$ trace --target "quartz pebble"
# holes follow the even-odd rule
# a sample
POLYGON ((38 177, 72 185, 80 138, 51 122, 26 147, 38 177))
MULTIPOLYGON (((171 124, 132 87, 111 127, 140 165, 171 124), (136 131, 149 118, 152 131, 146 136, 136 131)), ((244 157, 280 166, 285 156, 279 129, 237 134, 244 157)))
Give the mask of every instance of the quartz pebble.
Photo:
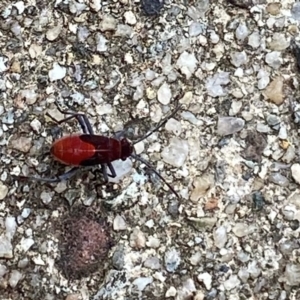
POLYGON ((145 247, 146 239, 144 234, 140 229, 136 228, 135 228, 130 236, 130 246, 133 248, 140 249, 145 247))
POLYGON ((67 69, 64 67, 55 62, 54 64, 53 62, 53 68, 49 71, 48 75, 51 82, 63 79, 66 75, 67 69))
POLYGON ((177 138, 172 138, 168 147, 164 148, 161 154, 164 161, 165 162, 173 166, 177 167, 181 167, 184 163, 188 154, 189 148, 187 141, 182 140, 177 138))
POLYGON ((224 247, 227 241, 227 232, 226 227, 222 226, 219 226, 214 232, 214 234, 213 234, 216 247, 220 248, 220 249, 224 247))
POLYGON ((158 90, 157 92, 157 96, 158 100, 161 104, 165 105, 169 104, 172 97, 172 93, 169 85, 165 82, 164 82, 158 90))
POLYGON ((12 270, 10 274, 9 280, 9 284, 11 288, 15 288, 23 276, 22 273, 17 270, 12 270))
POLYGON ((212 276, 208 273, 207 272, 205 273, 199 274, 197 277, 197 278, 199 282, 203 282, 207 290, 210 290, 211 288, 212 280, 212 276))
POLYGON ((238 132, 244 128, 245 122, 244 120, 240 118, 230 117, 219 117, 217 127, 217 133, 222 136, 230 135, 238 132))
POLYGON ((227 93, 223 86, 228 84, 230 82, 229 75, 231 73, 227 72, 219 72, 213 76, 208 78, 206 82, 206 87, 208 94, 212 97, 214 97, 225 96, 227 93))
POLYGON ((300 184, 300 164, 293 164, 291 167, 291 171, 293 179, 299 184, 300 184))
POLYGON ((176 63, 177 67, 180 69, 181 73, 185 75, 186 77, 186 79, 191 79, 190 78, 194 73, 196 70, 197 65, 198 61, 195 56, 194 54, 191 54, 185 51, 179 56, 179 57, 176 63))
POLYGON ((127 229, 127 225, 124 219, 124 218, 119 215, 117 215, 114 219, 113 223, 113 227, 115 231, 120 231, 125 230, 127 229))
POLYGON ((168 272, 175 272, 179 265, 181 261, 180 254, 176 249, 171 249, 165 253, 165 267, 168 272))
POLYGON ((8 192, 8 188, 5 184, 0 181, 0 200, 2 200, 7 196, 8 192))

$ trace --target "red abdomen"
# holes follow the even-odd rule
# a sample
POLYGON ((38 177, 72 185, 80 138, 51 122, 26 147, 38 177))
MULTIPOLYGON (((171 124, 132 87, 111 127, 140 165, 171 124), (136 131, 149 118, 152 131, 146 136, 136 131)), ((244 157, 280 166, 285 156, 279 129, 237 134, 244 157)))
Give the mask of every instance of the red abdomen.
POLYGON ((51 154, 60 162, 67 165, 80 166, 90 166, 98 164, 105 164, 121 158, 121 146, 120 141, 115 139, 102 136, 95 135, 81 134, 73 135, 66 136, 54 142, 51 148, 51 154))

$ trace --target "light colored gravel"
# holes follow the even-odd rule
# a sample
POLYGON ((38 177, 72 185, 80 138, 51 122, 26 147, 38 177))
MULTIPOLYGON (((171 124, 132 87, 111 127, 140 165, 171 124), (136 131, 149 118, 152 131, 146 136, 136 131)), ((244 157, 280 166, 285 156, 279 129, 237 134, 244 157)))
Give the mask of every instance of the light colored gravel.
POLYGON ((224 0, 168 1, 163 5, 162 0, 120 1, 83 0, 49 1, 3 1, 0 5, 0 289, 1 299, 85 300, 186 299, 237 299, 300 299, 299 223, 300 219, 300 195, 299 132, 300 112, 299 93, 300 41, 299 37, 300 3, 293 0, 224 0), (64 116, 58 111, 55 102, 62 107, 87 114, 96 133, 109 136, 124 129, 131 141, 138 140, 181 104, 182 108, 158 131, 136 145, 136 152, 151 163, 180 196, 179 200, 162 181, 142 163, 131 160, 113 162, 118 177, 103 185, 102 176, 90 169, 83 170, 66 183, 50 184, 21 180, 18 176, 56 177, 67 169, 53 160, 47 153, 52 142, 61 135, 81 131, 77 123, 71 121, 58 128, 48 115, 61 121, 64 116))

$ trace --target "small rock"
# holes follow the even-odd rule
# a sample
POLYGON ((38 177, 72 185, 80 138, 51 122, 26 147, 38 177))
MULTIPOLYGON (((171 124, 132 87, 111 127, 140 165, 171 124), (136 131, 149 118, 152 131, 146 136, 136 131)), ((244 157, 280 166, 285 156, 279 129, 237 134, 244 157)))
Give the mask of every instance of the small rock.
POLYGON ((235 67, 239 67, 247 63, 248 59, 247 55, 245 51, 241 51, 243 52, 234 52, 231 56, 231 62, 235 67))
POLYGON ((191 256, 190 259, 190 263, 195 266, 196 266, 200 263, 201 259, 201 253, 199 252, 197 252, 191 256))
POLYGON ((240 23, 236 30, 235 34, 237 39, 241 41, 245 40, 246 36, 247 37, 249 33, 249 31, 245 23, 240 23))
POLYGON ((299 184, 300 184, 300 164, 293 164, 291 167, 291 171, 293 179, 299 184))
POLYGON ((231 290, 240 285, 241 282, 240 281, 237 276, 238 275, 232 275, 224 282, 224 286, 226 290, 231 290))
POLYGON ((146 15, 151 16, 157 15, 159 14, 161 9, 163 8, 164 4, 164 0, 141 0, 141 6, 143 10, 146 15))
POLYGON ((48 204, 50 203, 54 195, 54 192, 51 192, 43 191, 40 196, 41 199, 43 203, 47 205, 48 204))
POLYGON ((257 75, 258 81, 258 87, 261 91, 261 89, 265 89, 269 83, 270 81, 269 73, 266 71, 262 69, 260 69, 257 75))
POLYGON ((175 119, 172 118, 168 120, 165 126, 165 129, 168 131, 173 133, 177 136, 179 136, 181 133, 181 123, 175 119))
POLYGON ((261 44, 261 37, 259 33, 259 32, 254 31, 256 32, 254 32, 249 36, 248 41, 248 46, 249 44, 252 48, 257 49, 261 44))
POLYGON ((66 296, 65 300, 81 300, 82 299, 81 294, 77 293, 78 294, 70 294, 67 296, 66 296))
POLYGON ((190 198, 192 202, 197 202, 200 198, 204 196, 214 184, 214 180, 213 176, 207 175, 204 176, 195 178, 193 182, 194 189, 193 190, 191 195, 190 198))
POLYGON ((20 98, 24 99, 25 97, 26 103, 26 104, 31 105, 33 105, 37 100, 38 96, 34 89, 23 89, 25 90, 21 90, 19 95, 20 97, 20 98))
POLYGON ((123 245, 119 245, 115 251, 112 258, 113 266, 118 270, 122 270, 125 264, 125 250, 123 245))
POLYGON ((177 293, 177 291, 175 287, 171 286, 166 292, 165 296, 166 298, 175 297, 177 293))
POLYGON ((0 56, 0 73, 5 72, 8 68, 9 67, 5 65, 8 60, 7 58, 0 56))
POLYGON ((124 219, 124 218, 119 215, 117 215, 114 219, 113 223, 113 227, 115 231, 119 231, 128 229, 127 228, 127 225, 124 219))
POLYGON ((149 257, 149 259, 148 257, 144 263, 144 266, 147 268, 154 270, 157 270, 161 268, 161 265, 159 259, 156 257, 149 257))
POLYGON ((148 285, 152 283, 153 282, 153 278, 151 277, 141 277, 136 279, 131 283, 136 286, 139 291, 143 291, 146 287, 148 285))
POLYGON ((126 11, 124 14, 125 22, 130 25, 134 25, 138 22, 137 21, 136 17, 132 11, 126 11))
POLYGON ((0 236, 0 258, 4 258, 9 259, 13 258, 13 247, 11 243, 11 240, 4 234, 0 236))
POLYGON ((180 255, 180 253, 175 249, 171 249, 165 253, 165 266, 168 272, 175 272, 179 265, 181 260, 180 255))
POLYGON ((291 286, 299 286, 300 282, 300 266, 299 264, 295 264, 289 263, 286 266, 285 272, 284 274, 286 279, 286 283, 291 286))
POLYGON ((144 248, 146 243, 146 239, 144 234, 140 229, 136 228, 135 228, 130 236, 130 246, 133 248, 139 249, 144 248))
POLYGON ((281 53, 277 51, 274 51, 267 54, 265 59, 267 64, 271 67, 275 69, 279 69, 283 61, 281 57, 281 53))
POLYGON ((206 81, 206 88, 209 95, 209 96, 214 97, 218 97, 225 96, 227 93, 225 89, 224 90, 223 85, 227 85, 230 81, 229 75, 231 74, 228 72, 220 72, 209 78, 206 81))
POLYGON ((178 167, 182 167, 187 157, 189 149, 188 143, 187 141, 176 138, 172 138, 168 147, 164 148, 161 154, 163 161, 173 166, 178 167))
POLYGON ((189 28, 189 35, 192 37, 197 36, 203 33, 205 29, 204 25, 198 22, 192 22, 189 28))
POLYGON ((97 45, 96 47, 98 52, 103 52, 107 51, 108 48, 106 44, 108 41, 102 34, 98 33, 96 35, 96 45, 97 45))
POLYGON ((93 10, 96 12, 97 12, 101 9, 102 5, 102 0, 90 0, 90 6, 92 9, 93 10))
POLYGON ((295 2, 292 7, 291 12, 291 14, 293 18, 294 19, 298 21, 300 21, 300 2, 295 2))
POLYGON ((214 231, 213 235, 216 247, 218 247, 220 249, 224 247, 227 241, 227 231, 225 226, 220 226, 214 231))
POLYGON ((99 28, 102 32, 109 31, 115 31, 117 27, 117 21, 113 16, 109 15, 104 15, 102 21, 101 20, 99 28))
POLYGON ((7 272, 7 267, 5 265, 1 264, 0 265, 0 280, 7 272))
POLYGON ((233 233, 238 237, 243 237, 253 232, 254 227, 250 227, 250 226, 244 223, 236 223, 234 227, 232 229, 233 233))
POLYGON ((207 272, 205 273, 199 274, 197 277, 197 278, 199 282, 203 282, 207 290, 210 290, 211 288, 212 280, 212 276, 208 273, 207 272))
POLYGON ((0 181, 0 200, 2 200, 7 196, 8 192, 8 187, 0 181))
POLYGON ((218 208, 218 204, 219 202, 218 198, 209 198, 206 202, 204 208, 205 211, 210 211, 215 209, 218 208))
POLYGON ((51 82, 58 80, 59 80, 63 79, 66 75, 67 70, 66 68, 61 66, 56 62, 53 63, 53 68, 49 71, 48 75, 51 82))
POLYGON ((10 276, 9 280, 9 284, 11 288, 15 288, 23 276, 22 273, 21 273, 17 270, 12 270, 10 276))
POLYGON ((39 133, 41 129, 41 122, 37 119, 35 119, 31 121, 30 125, 33 130, 37 133, 39 133))
POLYGON ((280 11, 282 4, 279 2, 275 2, 273 3, 269 3, 266 8, 267 12, 271 14, 272 15, 277 15, 281 12, 280 11))
POLYGON ((30 149, 32 145, 32 139, 28 137, 19 137, 14 138, 14 136, 10 141, 10 146, 11 148, 19 151, 25 153, 29 152, 30 149))
POLYGON ((61 32, 62 28, 62 26, 60 25, 53 27, 49 29, 46 33, 46 37, 49 41, 53 41, 57 39, 61 32))
POLYGON ((289 180, 284 176, 279 173, 274 173, 274 172, 269 175, 269 181, 275 184, 283 187, 287 187, 289 184, 289 180))
POLYGON ((234 117, 219 117, 217 127, 217 133, 222 136, 230 135, 238 132, 244 128, 245 122, 243 119, 234 117))
POLYGON ((157 92, 157 96, 158 100, 161 104, 165 105, 169 104, 172 97, 172 93, 170 88, 168 84, 165 81, 160 87, 157 92))
POLYGON ((283 93, 283 78, 280 76, 278 76, 271 82, 263 93, 264 96, 271 101, 277 105, 278 105, 282 104, 284 100, 283 93))
POLYGON ((160 240, 158 238, 151 236, 150 237, 149 235, 148 240, 146 243, 147 247, 152 248, 158 248, 160 245, 160 240))
POLYGON ((180 69, 181 73, 185 75, 186 77, 186 79, 190 79, 196 70, 197 65, 198 61, 195 56, 194 54, 191 54, 185 51, 179 56, 179 57, 176 63, 176 66, 180 69))
POLYGON ((20 246, 23 252, 25 253, 34 245, 35 241, 31 238, 22 238, 20 242, 20 246))
POLYGON ((290 43, 286 38, 284 33, 280 33, 276 32, 273 35, 272 40, 269 44, 270 49, 273 50, 278 51, 282 51, 286 49, 290 46, 290 43))

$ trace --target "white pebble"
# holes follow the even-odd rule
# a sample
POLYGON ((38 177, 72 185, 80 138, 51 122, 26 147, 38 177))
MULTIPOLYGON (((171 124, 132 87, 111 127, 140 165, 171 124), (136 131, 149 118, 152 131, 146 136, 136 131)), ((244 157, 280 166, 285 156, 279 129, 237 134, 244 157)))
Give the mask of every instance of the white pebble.
POLYGON ((7 196, 8 192, 8 187, 5 185, 0 181, 0 200, 2 200, 7 196))
POLYGON ((117 215, 114 220, 113 223, 113 229, 116 231, 126 230, 127 229, 127 225, 124 219, 124 218, 119 215, 117 215))
POLYGON ((126 11, 124 15, 125 21, 127 24, 131 25, 135 25, 137 21, 136 17, 132 11, 126 11))
POLYGON ((185 51, 179 56, 179 57, 176 63, 176 66, 180 69, 181 73, 185 75, 186 77, 186 79, 191 79, 190 78, 194 73, 196 70, 198 61, 194 54, 193 53, 191 54, 185 51))
POLYGON ((170 89, 169 85, 165 82, 164 82, 159 89, 157 93, 157 97, 159 102, 164 105, 165 105, 169 104, 172 97, 171 89, 170 89))
POLYGON ((15 288, 22 277, 23 276, 20 272, 16 270, 12 270, 11 275, 10 273, 9 284, 11 288, 15 288))
POLYGON ((53 65, 53 69, 50 70, 48 75, 51 82, 62 79, 66 76, 66 72, 67 70, 66 68, 59 65, 58 63, 54 62, 53 65))

